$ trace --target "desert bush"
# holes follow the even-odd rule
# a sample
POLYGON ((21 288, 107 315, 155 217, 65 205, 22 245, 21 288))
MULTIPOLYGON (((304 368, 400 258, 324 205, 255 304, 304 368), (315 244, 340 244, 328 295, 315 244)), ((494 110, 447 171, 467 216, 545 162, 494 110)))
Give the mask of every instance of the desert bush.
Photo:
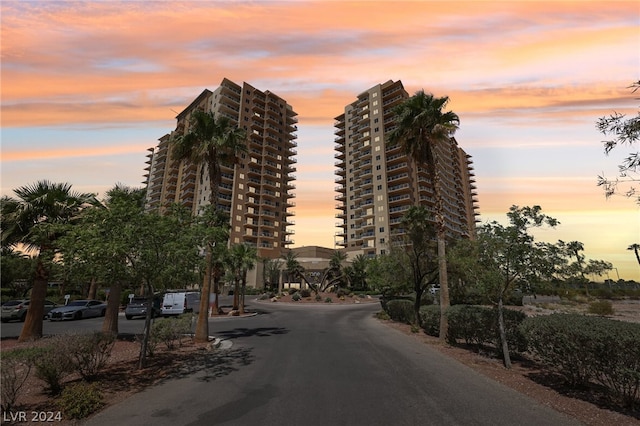
MULTIPOLYGON (((446 312, 449 322, 449 328, 447 340, 450 344, 456 344, 459 339, 464 340, 466 344, 473 345, 479 350, 487 346, 493 347, 498 355, 502 355, 498 321, 498 313, 497 308, 465 305, 453 305, 446 312)), ((526 351, 526 341, 519 328, 526 316, 522 312, 503 308, 503 315, 506 337, 510 353, 515 354, 526 351)))
POLYGON ((536 357, 549 369, 562 375, 570 385, 584 385, 592 381, 602 384, 614 395, 618 397, 628 406, 638 405, 640 396, 640 324, 622 322, 600 317, 594 317, 575 314, 555 314, 551 315, 529 318, 523 322, 521 328, 527 339, 530 352, 536 357))
POLYGON ((486 308, 478 306, 466 305, 454 305, 448 308, 446 313, 449 323, 448 335, 446 336, 448 344, 456 344, 460 338, 467 344, 476 346, 479 349, 489 343, 493 343, 494 334, 493 321, 486 308))
POLYGON ((0 364, 0 375, 1 381, 0 385, 1 405, 3 411, 9 411, 14 407, 24 384, 28 378, 35 364, 35 360, 42 355, 42 350, 35 348, 25 348, 23 349, 16 349, 2 353, 2 361, 0 364))
POLYGON ((99 391, 97 382, 89 384, 82 382, 69 385, 65 388, 57 402, 59 407, 68 418, 73 419, 83 419, 100 409, 104 404, 101 392, 99 391))
POLYGON ((183 336, 191 333, 191 315, 183 315, 176 318, 164 318, 156 320, 151 327, 150 340, 157 344, 160 342, 165 344, 166 348, 171 350, 176 348, 176 346, 181 344, 181 340, 183 336))
POLYGON ((336 295, 340 298, 346 297, 350 295, 351 293, 351 291, 349 289, 340 287, 336 291, 336 295))
POLYGON ((75 367, 71 357, 70 350, 73 349, 73 344, 70 344, 71 337, 67 335, 60 335, 52 338, 44 347, 40 348, 42 356, 35 359, 35 373, 36 377, 44 381, 47 386, 47 392, 52 395, 56 395, 60 393, 62 389, 62 380, 74 371, 75 367))
POLYGON ((311 290, 307 288, 303 288, 305 289, 301 289, 299 293, 301 297, 306 298, 311 296, 311 290))
POLYGON ((375 315, 376 318, 382 320, 389 320, 391 319, 386 311, 382 310, 378 312, 375 315))
POLYGON ((611 302, 607 300, 599 300, 590 303, 588 309, 588 313, 595 314, 601 316, 610 316, 614 314, 613 306, 611 302))
POLYGON ((391 300, 386 303, 386 311, 389 315, 392 320, 395 321, 404 323, 411 324, 415 323, 416 317, 415 319, 414 302, 407 300, 398 299, 394 300, 391 300))
POLYGON ((440 305, 429 305, 427 306, 421 306, 419 312, 420 317, 421 321, 421 325, 426 334, 432 336, 439 337, 440 321, 440 305))
POLYGON ((84 379, 91 380, 97 376, 100 371, 106 364, 116 340, 116 336, 111 333, 94 332, 94 333, 70 336, 70 343, 68 348, 70 357, 77 370, 84 379))

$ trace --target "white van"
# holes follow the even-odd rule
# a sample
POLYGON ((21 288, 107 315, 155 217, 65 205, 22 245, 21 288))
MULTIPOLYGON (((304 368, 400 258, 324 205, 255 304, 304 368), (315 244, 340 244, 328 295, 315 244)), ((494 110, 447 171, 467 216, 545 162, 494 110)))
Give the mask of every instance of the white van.
POLYGON ((189 312, 199 313, 200 293, 196 291, 168 291, 164 296, 161 311, 163 316, 174 315, 178 315, 189 312))

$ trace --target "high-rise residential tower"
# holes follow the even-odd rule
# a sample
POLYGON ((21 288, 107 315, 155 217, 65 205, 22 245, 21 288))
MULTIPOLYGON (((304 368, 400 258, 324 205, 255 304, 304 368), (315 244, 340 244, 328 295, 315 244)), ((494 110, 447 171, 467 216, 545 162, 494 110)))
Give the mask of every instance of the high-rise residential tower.
POLYGON ((231 244, 244 243, 257 247, 259 257, 278 258, 292 242, 290 238, 291 233, 293 198, 296 147, 297 115, 286 101, 270 91, 261 91, 246 83, 241 86, 225 78, 215 91, 205 90, 186 108, 177 117, 177 126, 174 131, 160 138, 157 146, 149 150, 146 179, 147 191, 146 206, 148 210, 165 209, 174 202, 189 208, 196 215, 202 206, 209 204, 211 186, 204 165, 196 165, 186 160, 177 161, 171 157, 172 137, 189 132, 189 120, 192 112, 198 109, 214 113, 216 117, 225 116, 247 132, 247 152, 242 154, 238 164, 233 167, 223 167, 221 182, 219 186, 217 206, 229 214, 231 227, 229 240, 231 244))
MULTIPOLYGON (((377 85, 358 95, 356 100, 345 107, 344 113, 335 118, 336 184, 338 217, 341 221, 336 226, 342 229, 336 233, 336 244, 343 247, 351 257, 360 254, 371 256, 387 253, 393 241, 403 233, 401 221, 404 214, 412 205, 421 204, 434 211, 435 202, 432 182, 424 166, 415 167, 413 162, 399 145, 392 146, 387 143, 388 135, 396 126, 393 108, 410 97, 400 81, 390 81, 377 85)), ((473 237, 475 233, 477 202, 471 157, 460 148, 455 139, 451 138, 448 144, 440 144, 438 149, 447 235, 454 237, 473 237)))

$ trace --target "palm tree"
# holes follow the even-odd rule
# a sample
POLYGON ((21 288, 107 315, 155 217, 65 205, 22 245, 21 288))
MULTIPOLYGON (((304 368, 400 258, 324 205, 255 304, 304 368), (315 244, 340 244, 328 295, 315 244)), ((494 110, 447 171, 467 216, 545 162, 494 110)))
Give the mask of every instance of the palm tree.
MULTIPOLYGON (((201 174, 207 169, 210 186, 210 204, 216 209, 222 168, 224 165, 233 166, 237 161, 239 153, 247 151, 246 142, 246 132, 234 125, 230 120, 223 116, 216 118, 214 113, 195 110, 190 117, 188 132, 175 138, 172 150, 172 157, 177 160, 186 160, 201 166, 201 174)), ((200 311, 198 318, 195 335, 195 340, 199 342, 208 342, 208 323, 209 301, 213 263, 212 254, 215 242, 209 241, 206 247, 205 255, 206 259, 205 274, 203 281, 200 311)))
POLYGON ((634 251, 635 255, 639 265, 640 265, 640 252, 639 254, 640 248, 640 244, 636 243, 635 243, 628 246, 627 249, 628 250, 634 251))
MULTIPOLYGON (((450 99, 446 97, 438 98, 421 90, 394 109, 397 117, 397 126, 389 136, 388 143, 393 145, 400 144, 404 146, 406 154, 413 159, 416 171, 421 164, 425 166, 433 184, 435 199, 435 217, 437 236, 437 247, 439 266, 440 296, 441 315, 440 320, 440 339, 445 340, 448 329, 448 323, 445 312, 450 303, 449 298, 446 256, 446 225, 441 184, 440 160, 438 156, 439 145, 449 143, 459 124, 459 116, 451 111, 443 112, 450 99)), ((415 206, 420 204, 419 196, 415 195, 415 206)))
POLYGON ((244 314, 244 296, 246 285, 248 271, 253 269, 258 259, 256 248, 245 244, 236 244, 230 247, 227 264, 229 268, 235 284, 233 310, 239 310, 240 315, 244 314), (241 285, 241 289, 238 287, 241 285))
POLYGON ((83 209, 87 207, 100 205, 94 194, 73 192, 69 183, 53 183, 45 179, 34 184, 23 186, 13 191, 18 198, 4 196, 0 201, 2 246, 23 248, 28 252, 37 253, 37 263, 31 297, 30 307, 19 338, 20 342, 41 338, 42 334, 44 306, 49 275, 49 267, 56 253, 56 240, 61 236, 60 225, 75 223, 83 209))
POLYGON ((348 255, 344 252, 339 250, 334 250, 334 251, 329 261, 330 282, 344 283, 345 278, 348 284, 348 276, 344 273, 344 269, 343 264, 347 259, 348 255))
POLYGON ((287 274, 287 278, 290 288, 291 284, 291 280, 300 277, 302 281, 302 277, 305 268, 302 267, 297 259, 297 255, 292 251, 288 251, 285 256, 284 254, 282 257, 285 263, 285 270, 287 274))

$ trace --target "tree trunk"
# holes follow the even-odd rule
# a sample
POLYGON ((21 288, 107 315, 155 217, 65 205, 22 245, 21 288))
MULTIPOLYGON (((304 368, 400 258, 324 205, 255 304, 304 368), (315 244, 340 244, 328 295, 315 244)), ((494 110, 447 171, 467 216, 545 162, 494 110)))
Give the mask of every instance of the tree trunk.
POLYGON ((245 311, 244 312, 245 297, 246 285, 246 281, 243 280, 243 281, 241 285, 241 290, 239 306, 239 311, 240 315, 244 315, 245 311))
POLYGON ((502 351, 503 355, 503 360, 505 368, 510 369, 511 367, 511 362, 510 358, 508 345, 505 328, 503 312, 503 299, 501 294, 498 301, 498 325, 502 351))
POLYGON ((283 291, 284 275, 283 271, 279 271, 278 288, 278 295, 282 294, 283 291))
POLYGON ((118 282, 111 286, 108 299, 105 317, 103 322, 102 329, 102 333, 109 333, 118 334, 118 324, 119 312, 122 289, 120 282, 118 282))
POLYGON ((153 302, 154 304, 153 295, 153 289, 151 285, 148 285, 147 299, 146 304, 147 308, 147 312, 145 318, 145 323, 142 342, 140 350, 138 368, 141 369, 145 368, 146 364, 146 358, 148 350, 148 346, 150 337, 151 322, 153 310, 153 302))
POLYGON ((422 294, 424 292, 420 291, 416 291, 416 299, 414 302, 414 308, 415 316, 414 323, 416 326, 420 328, 422 324, 420 316, 420 310, 422 294))
POLYGON ((209 338, 208 316, 209 306, 209 296, 211 287, 212 267, 212 247, 208 244, 206 254, 206 264, 200 300, 200 311, 198 317, 195 333, 195 341, 201 343, 208 342, 209 338))
POLYGON ((42 252, 38 257, 35 277, 30 298, 30 305, 26 317, 18 342, 23 342, 36 340, 42 337, 43 333, 44 301, 45 301, 48 282, 48 272, 41 258, 42 252))
POLYGON ((220 275, 217 269, 214 272, 213 283, 213 287, 214 301, 212 306, 211 307, 211 311, 210 315, 212 316, 220 314, 219 297, 219 275, 220 275))
POLYGON ((89 289, 87 297, 89 299, 96 299, 97 287, 97 281, 95 277, 92 277, 91 280, 89 289))
POLYGON ((239 283, 237 279, 234 279, 234 290, 233 305, 232 309, 235 311, 239 310, 239 283))
MULTIPOLYGON (((448 320, 446 312, 450 304, 447 270, 446 253, 446 245, 444 231, 443 229, 438 231, 437 244, 439 272, 440 296, 440 326, 439 339, 444 342, 447 338, 448 328, 448 320)), ((444 228, 444 224, 440 227, 444 228)))

